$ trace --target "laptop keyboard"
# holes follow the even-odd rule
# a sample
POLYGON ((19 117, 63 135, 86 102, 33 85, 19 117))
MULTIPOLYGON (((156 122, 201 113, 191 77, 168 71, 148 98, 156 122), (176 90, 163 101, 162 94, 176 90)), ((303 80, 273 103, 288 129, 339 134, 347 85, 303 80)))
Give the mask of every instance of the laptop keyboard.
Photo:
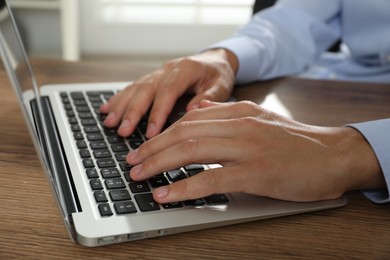
POLYGON ((132 166, 126 163, 125 158, 129 151, 137 148, 146 140, 145 135, 147 123, 147 118, 142 119, 137 128, 131 136, 124 138, 117 134, 117 129, 106 128, 103 124, 106 115, 100 113, 99 107, 115 93, 111 91, 94 92, 61 92, 60 96, 77 146, 82 163, 85 169, 85 173, 89 180, 90 187, 96 202, 97 207, 102 217, 118 215, 176 209, 186 207, 227 204, 229 200, 225 194, 217 194, 206 197, 188 201, 164 204, 158 204, 153 198, 152 193, 153 189, 187 178, 205 170, 204 166, 199 164, 193 164, 159 174, 146 181, 136 182, 131 179, 129 173, 132 166))

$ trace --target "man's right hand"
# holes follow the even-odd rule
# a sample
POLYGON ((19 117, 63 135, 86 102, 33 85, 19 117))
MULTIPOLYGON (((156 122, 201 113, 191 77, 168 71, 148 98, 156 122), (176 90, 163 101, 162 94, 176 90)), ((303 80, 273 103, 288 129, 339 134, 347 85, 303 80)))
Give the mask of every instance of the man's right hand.
POLYGON ((178 98, 188 91, 193 92, 195 95, 191 101, 187 104, 187 111, 199 108, 199 102, 205 99, 215 101, 224 101, 228 99, 232 92, 234 84, 235 75, 238 65, 237 59, 233 53, 224 49, 213 49, 196 55, 175 59, 167 62, 158 70, 139 79, 114 96, 100 108, 101 112, 109 115, 103 123, 108 127, 117 127, 119 124, 118 134, 122 136, 127 136, 131 134, 145 113, 151 108, 146 135, 149 139, 160 133, 178 98))

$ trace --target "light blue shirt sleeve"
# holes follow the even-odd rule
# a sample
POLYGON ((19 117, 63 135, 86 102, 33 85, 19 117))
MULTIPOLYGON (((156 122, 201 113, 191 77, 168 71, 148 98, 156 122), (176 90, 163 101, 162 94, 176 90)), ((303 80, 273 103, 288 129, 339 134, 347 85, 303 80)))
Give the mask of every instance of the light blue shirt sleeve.
POLYGON ((298 73, 302 71, 313 64, 323 52, 337 40, 341 36, 340 21, 340 0, 327 0, 325 5, 322 0, 279 0, 275 6, 264 11, 256 14, 249 23, 242 28, 231 38, 213 45, 209 48, 223 48, 228 49, 233 52, 237 56, 239 63, 239 68, 236 77, 236 83, 241 84, 260 80, 264 80, 298 73))
POLYGON ((390 119, 385 119, 361 123, 354 124, 348 125, 358 130, 366 139, 369 143, 374 151, 384 175, 387 186, 387 189, 379 190, 367 190, 363 191, 366 197, 376 203, 383 203, 390 202, 389 189, 390 191, 390 119))
MULTIPOLYGON (((390 0, 376 0, 372 2, 364 0, 329 0, 325 2, 320 0, 278 0, 275 6, 258 13, 232 37, 208 47, 211 48, 224 48, 233 52, 238 58, 239 66, 236 77, 236 83, 240 84, 286 76, 301 75, 303 71, 314 72, 317 78, 327 79, 336 78, 341 80, 390 82, 390 17, 388 13, 390 6, 390 0), (324 52, 340 37, 348 48, 341 58, 333 56, 324 59, 324 52)), ((381 203, 390 202, 389 192, 390 184, 390 119, 381 120, 349 125, 362 133, 373 148, 382 169, 387 185, 387 189, 363 191, 366 196, 374 202, 381 203)))

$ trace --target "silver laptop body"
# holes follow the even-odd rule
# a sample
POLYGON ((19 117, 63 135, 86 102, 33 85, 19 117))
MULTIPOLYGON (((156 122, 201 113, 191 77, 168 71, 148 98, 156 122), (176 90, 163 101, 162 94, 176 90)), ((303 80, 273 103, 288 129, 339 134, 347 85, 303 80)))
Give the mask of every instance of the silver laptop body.
MULTIPOLYGON (((346 204, 346 198, 312 203, 295 203, 238 193, 223 194, 223 203, 211 203, 206 199, 178 205, 159 205, 151 201, 146 201, 153 210, 143 210, 138 203, 138 195, 133 193, 129 182, 119 164, 112 166, 121 175, 115 177, 115 181, 111 182, 110 177, 104 176, 97 164, 102 162, 95 155, 95 150, 91 150, 92 154, 87 161, 80 153, 79 140, 75 140, 76 136, 86 136, 85 127, 78 128, 69 123, 70 118, 67 106, 77 102, 72 98, 73 92, 87 96, 88 92, 103 99, 107 92, 117 92, 127 86, 128 82, 81 84, 65 84, 39 86, 36 81, 9 5, 6 1, 0 0, 0 46, 1 56, 11 82, 19 101, 29 131, 61 212, 67 229, 72 239, 85 246, 97 246, 174 234, 189 231, 289 215, 338 207, 346 204), (106 194, 106 202, 98 202, 92 182, 99 182, 103 185, 98 190, 99 195, 106 194), (118 193, 115 184, 122 184, 120 190, 126 191, 131 195, 117 201, 114 196, 118 193), (85 172, 95 166, 97 175, 91 177, 85 172)), ((142 198, 147 197, 153 189, 150 183, 141 185, 149 191, 140 191, 142 198)), ((96 127, 103 136, 103 142, 107 141, 102 125, 98 123, 96 127)), ((87 99, 87 104, 92 110, 96 110, 87 99)), ((74 121, 84 120, 76 115, 74 121)), ((117 162, 114 155, 110 163, 117 162)), ((112 150, 109 144, 107 149, 111 154, 112 150)), ((92 144, 87 143, 87 150, 92 144)), ((189 173, 183 168, 184 174, 189 173)), ((94 119, 99 116, 93 114, 94 119)))

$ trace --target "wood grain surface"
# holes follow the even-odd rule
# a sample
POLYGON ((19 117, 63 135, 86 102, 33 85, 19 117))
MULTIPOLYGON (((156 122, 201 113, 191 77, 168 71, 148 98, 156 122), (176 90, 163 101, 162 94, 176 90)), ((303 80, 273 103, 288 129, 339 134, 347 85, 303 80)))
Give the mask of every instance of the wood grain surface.
MULTIPOLYGON (((358 192, 348 193, 349 202, 347 206, 341 208, 274 219, 203 230, 175 235, 96 248, 88 248, 75 244, 70 241, 44 173, 40 165, 14 94, 3 68, 0 67, 0 224, 0 259, 297 259, 334 259, 338 258, 375 259, 390 259, 390 207, 386 205, 374 205, 358 192)), ((271 102, 276 102, 295 119, 306 123, 331 126, 386 117, 390 116, 390 85, 366 84, 303 80, 288 78, 238 87, 234 94, 238 100, 247 99, 273 107, 271 102)), ((39 83, 43 84, 54 83, 80 82, 123 81, 132 80, 154 69, 153 67, 144 67, 129 65, 125 63, 68 63, 60 61, 41 60, 33 62, 39 83)))

